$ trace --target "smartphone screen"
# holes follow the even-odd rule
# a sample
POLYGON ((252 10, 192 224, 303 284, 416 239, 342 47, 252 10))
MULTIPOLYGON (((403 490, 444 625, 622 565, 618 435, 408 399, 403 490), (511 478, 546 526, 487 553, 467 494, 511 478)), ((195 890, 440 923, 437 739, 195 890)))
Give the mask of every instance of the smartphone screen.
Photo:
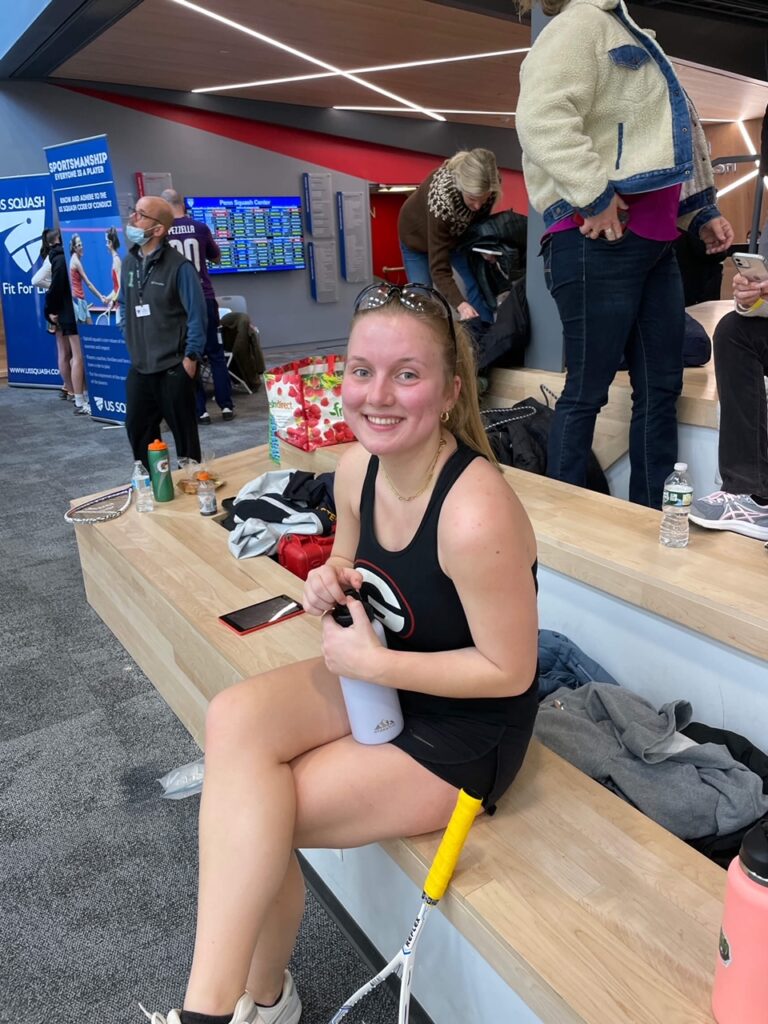
POLYGON ((230 628, 241 635, 278 623, 302 613, 303 609, 299 602, 285 595, 280 595, 238 610, 219 616, 220 620, 230 628))

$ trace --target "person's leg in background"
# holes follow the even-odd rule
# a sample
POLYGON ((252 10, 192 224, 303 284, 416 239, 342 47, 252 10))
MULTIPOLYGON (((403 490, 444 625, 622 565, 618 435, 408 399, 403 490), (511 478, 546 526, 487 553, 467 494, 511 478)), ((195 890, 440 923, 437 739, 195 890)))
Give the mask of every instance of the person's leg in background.
POLYGON ((427 253, 419 252, 409 247, 401 241, 400 245, 405 271, 406 283, 416 283, 431 286, 432 282, 429 266, 429 258, 427 253))
POLYGON ((451 254, 451 264, 453 268, 459 275, 464 285, 467 300, 477 312, 481 319, 486 323, 494 323, 494 312, 488 304, 481 290, 474 273, 471 268, 467 255, 463 252, 454 250, 451 254))
POLYGON ((75 413, 79 415, 87 415, 90 411, 87 400, 84 363, 79 335, 75 333, 68 335, 68 340, 72 354, 70 367, 73 391, 75 396, 75 413))
POLYGON ((682 389, 683 373, 684 303, 682 282, 672 244, 641 239, 652 261, 646 276, 636 325, 625 352, 632 388, 632 414, 629 439, 630 474, 629 497, 631 501, 654 508, 661 508, 664 481, 671 472, 677 459, 678 437, 676 403, 682 389), (655 261, 651 253, 654 245, 657 253, 655 261))
POLYGON ((607 401, 608 390, 623 356, 625 345, 634 327, 642 293, 641 258, 637 243, 645 241, 628 232, 617 242, 610 243, 603 239, 592 240, 582 236, 577 229, 552 234, 545 242, 543 252, 546 283, 558 307, 563 329, 567 379, 556 405, 548 440, 547 473, 549 477, 584 487, 587 480, 587 465, 598 413, 607 401))
POLYGON ((125 425, 134 460, 140 460, 147 469, 149 466, 147 447, 150 443, 160 437, 159 424, 162 417, 161 403, 161 374, 140 374, 131 366, 126 379, 126 416, 125 425))
POLYGON ((160 404, 162 413, 172 432, 176 449, 177 460, 185 457, 201 462, 201 452, 196 414, 195 395, 196 381, 190 378, 181 363, 159 375, 161 399, 160 404))
POLYGON ((747 318, 732 311, 717 324, 713 340, 715 371, 720 402, 719 467, 722 478, 722 490, 698 499, 693 503, 690 518, 695 524, 713 529, 724 529, 768 542, 768 414, 766 408, 765 377, 768 373, 768 319, 756 317, 747 318))
MULTIPOLYGON (((204 353, 212 374, 215 400, 222 412, 224 419, 228 420, 234 417, 232 389, 224 351, 218 331, 219 313, 216 300, 206 298, 207 332, 204 353)), ((210 418, 206 411, 206 397, 199 374, 196 385, 196 409, 199 422, 210 422, 210 418)))
POLYGON ((74 389, 71 371, 72 350, 68 335, 67 337, 59 328, 55 333, 55 337, 57 352, 57 364, 59 372, 63 382, 63 387, 66 397, 74 397, 74 389))

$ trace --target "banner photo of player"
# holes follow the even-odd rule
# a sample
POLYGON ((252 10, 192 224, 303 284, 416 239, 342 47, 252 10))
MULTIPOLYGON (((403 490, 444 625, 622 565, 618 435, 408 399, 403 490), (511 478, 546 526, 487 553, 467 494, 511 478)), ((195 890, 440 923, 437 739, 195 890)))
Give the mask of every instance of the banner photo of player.
POLYGON ((53 337, 46 329, 44 313, 45 288, 33 285, 31 280, 43 262, 40 252, 44 228, 53 226, 53 206, 49 174, 38 174, 0 178, 0 274, 2 306, 7 350, 9 385, 57 388, 63 384, 57 366, 56 346, 53 337))
POLYGON ((92 417, 121 424, 125 421, 125 381, 130 364, 119 323, 119 288, 121 259, 126 247, 106 135, 45 147, 65 255, 67 259, 75 316, 84 356, 92 417))

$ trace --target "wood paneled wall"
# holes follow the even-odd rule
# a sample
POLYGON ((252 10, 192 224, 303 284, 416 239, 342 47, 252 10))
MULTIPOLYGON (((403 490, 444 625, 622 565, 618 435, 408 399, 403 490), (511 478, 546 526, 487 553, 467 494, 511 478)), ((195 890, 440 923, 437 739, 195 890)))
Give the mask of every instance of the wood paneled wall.
MULTIPOLYGON (((746 242, 746 232, 751 226, 753 207, 756 187, 763 187, 760 178, 755 178, 721 198, 718 203, 722 213, 732 224, 737 242, 746 242)), ((705 130, 711 149, 713 159, 724 156, 747 154, 747 146, 737 123, 704 125, 705 130)), ((736 172, 715 175, 715 187, 719 190, 753 170, 754 164, 736 164, 736 172)), ((761 121, 754 119, 743 123, 753 144, 755 152, 759 152, 761 121)), ((768 193, 764 188, 762 216, 760 220, 764 223, 768 214, 768 193)))

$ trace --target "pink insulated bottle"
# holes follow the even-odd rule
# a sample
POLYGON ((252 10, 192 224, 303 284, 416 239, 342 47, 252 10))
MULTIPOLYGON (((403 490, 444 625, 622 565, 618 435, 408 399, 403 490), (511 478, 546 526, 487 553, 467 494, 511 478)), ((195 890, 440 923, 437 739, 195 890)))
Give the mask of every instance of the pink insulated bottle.
POLYGON ((731 863, 727 875, 727 885, 712 999, 712 1008, 717 1024, 764 1024, 768 1019, 768 818, 753 827, 744 837, 739 854, 731 863))

